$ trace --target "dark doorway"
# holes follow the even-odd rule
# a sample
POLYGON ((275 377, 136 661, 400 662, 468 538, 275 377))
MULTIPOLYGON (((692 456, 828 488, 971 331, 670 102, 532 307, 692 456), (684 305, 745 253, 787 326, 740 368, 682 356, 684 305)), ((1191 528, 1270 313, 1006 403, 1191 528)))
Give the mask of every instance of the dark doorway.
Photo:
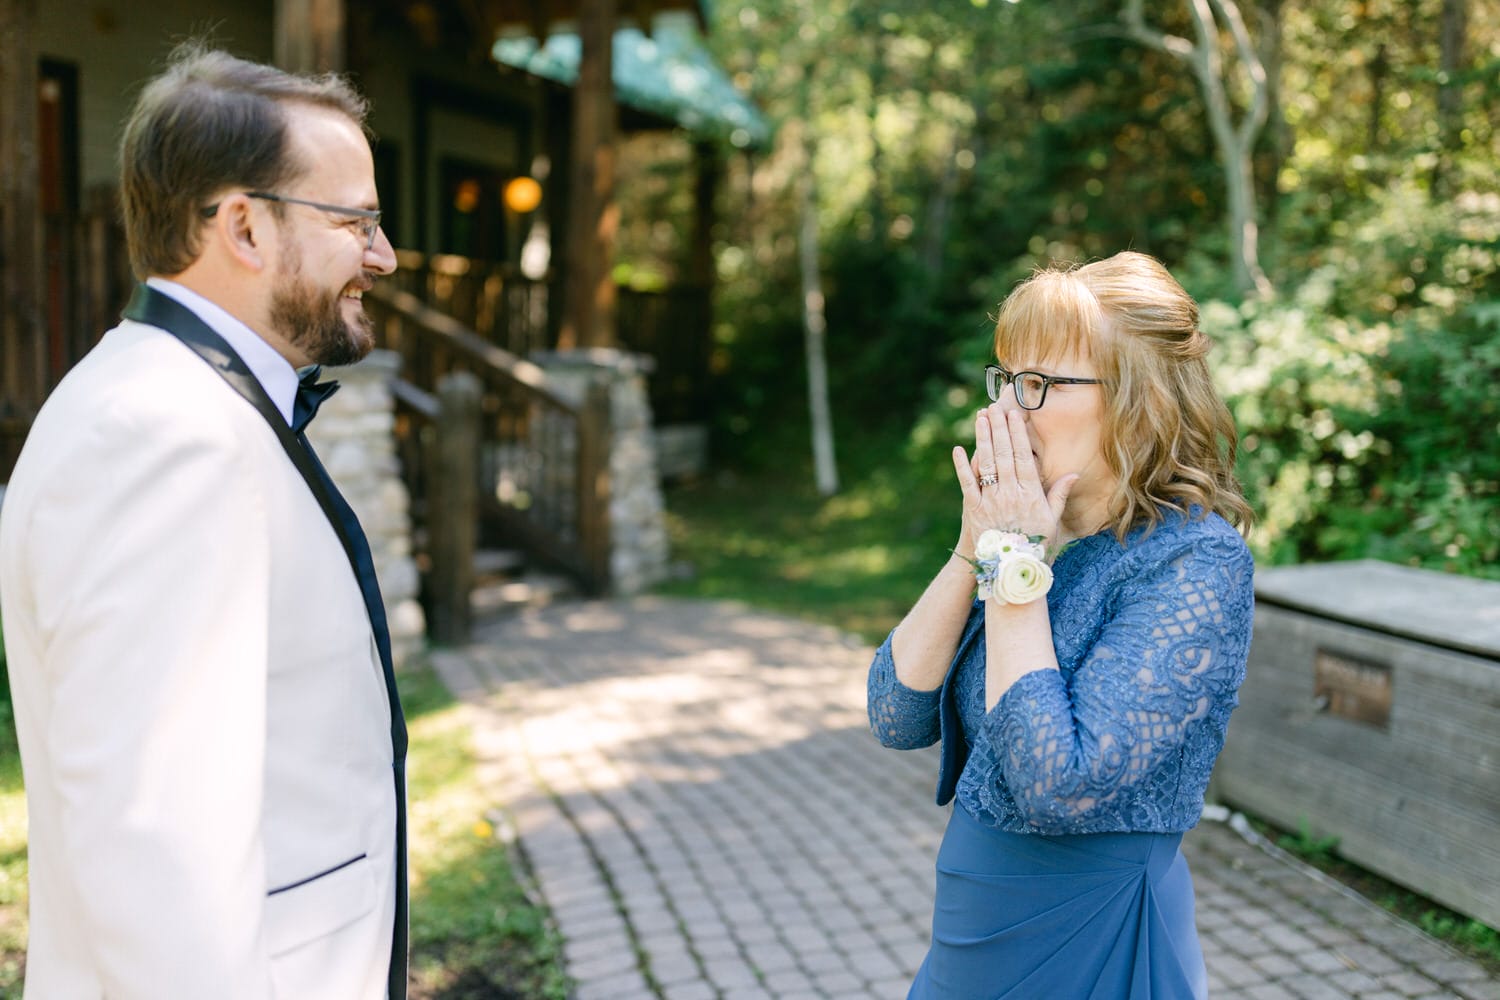
POLYGON ((508 221, 503 196, 505 185, 512 175, 491 165, 446 158, 440 162, 441 225, 438 251, 492 263, 502 263, 509 260, 508 221))
POLYGON ((80 160, 78 122, 78 71, 76 65, 48 58, 40 59, 38 82, 39 201, 42 216, 47 328, 47 372, 49 384, 54 384, 88 348, 89 343, 74 343, 78 339, 72 319, 74 305, 70 291, 71 248, 74 224, 79 212, 80 160))

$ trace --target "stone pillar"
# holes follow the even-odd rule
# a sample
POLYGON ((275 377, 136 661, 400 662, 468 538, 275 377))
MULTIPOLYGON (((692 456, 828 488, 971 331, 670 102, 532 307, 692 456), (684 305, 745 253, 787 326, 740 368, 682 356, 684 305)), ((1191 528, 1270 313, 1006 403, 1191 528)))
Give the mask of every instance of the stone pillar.
POLYGON ((590 382, 598 379, 609 385, 611 402, 609 535, 611 589, 614 594, 629 595, 642 592, 665 578, 668 564, 668 541, 646 378, 654 364, 649 357, 616 349, 596 348, 587 350, 533 353, 529 358, 547 371, 551 387, 567 398, 581 403, 590 382))
POLYGON ((408 492, 402 480, 393 442, 394 401, 389 384, 400 368, 400 357, 394 351, 377 350, 355 366, 325 369, 324 377, 338 379, 342 388, 319 408, 317 418, 308 426, 308 436, 326 468, 360 520, 369 542, 387 612, 394 660, 398 667, 424 644, 425 620, 418 600, 420 580, 413 557, 408 492))

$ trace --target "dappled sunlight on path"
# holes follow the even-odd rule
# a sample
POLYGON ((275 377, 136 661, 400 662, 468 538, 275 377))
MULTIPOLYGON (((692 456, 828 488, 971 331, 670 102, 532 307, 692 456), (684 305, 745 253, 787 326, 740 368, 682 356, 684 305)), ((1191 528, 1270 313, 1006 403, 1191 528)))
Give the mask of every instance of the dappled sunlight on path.
MULTIPOLYGON (((948 812, 933 805, 936 750, 901 753, 882 749, 868 732, 864 682, 872 648, 834 629, 721 602, 640 598, 555 605, 487 624, 469 649, 433 655, 434 665, 452 690, 476 709, 474 738, 481 776, 558 922, 578 1000, 900 999, 926 950, 933 890, 933 864, 948 812)), ((1375 975, 1416 990, 1392 995, 1498 997, 1493 982, 1442 946, 1217 823, 1203 823, 1184 842, 1199 887, 1199 918, 1215 998, 1282 996, 1354 997, 1375 975)))

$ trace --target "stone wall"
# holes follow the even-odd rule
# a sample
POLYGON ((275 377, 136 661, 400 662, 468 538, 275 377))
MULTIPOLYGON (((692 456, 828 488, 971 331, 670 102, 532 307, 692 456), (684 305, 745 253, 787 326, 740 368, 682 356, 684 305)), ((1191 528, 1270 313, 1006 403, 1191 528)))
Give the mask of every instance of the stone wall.
POLYGON ((409 496, 401 477, 393 442, 394 400, 389 387, 400 366, 399 355, 381 349, 352 367, 326 369, 323 377, 337 379, 342 387, 322 405, 315 420, 308 426, 308 436, 326 468, 360 520, 369 541, 389 621, 393 656, 398 667, 424 644, 425 619, 418 598, 421 583, 412 554, 409 496))
POLYGON ((534 353, 530 359, 546 370, 553 388, 567 399, 582 402, 591 380, 603 380, 609 385, 611 403, 610 456, 610 573, 613 593, 624 595, 638 594, 666 577, 668 565, 668 544, 651 409, 645 381, 653 365, 649 357, 612 349, 592 349, 579 351, 534 353))

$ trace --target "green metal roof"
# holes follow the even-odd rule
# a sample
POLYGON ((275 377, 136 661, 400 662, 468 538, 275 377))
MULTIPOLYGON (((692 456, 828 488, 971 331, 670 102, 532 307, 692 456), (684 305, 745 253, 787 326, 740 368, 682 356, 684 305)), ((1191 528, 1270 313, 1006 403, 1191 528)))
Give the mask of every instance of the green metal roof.
MULTIPOLYGON (((697 135, 722 139, 739 148, 763 146, 770 138, 770 128, 761 112, 737 89, 701 41, 690 17, 659 15, 649 36, 636 28, 619 28, 613 38, 613 79, 618 101, 634 108, 661 116, 697 135)), ((577 33, 553 33, 540 48, 533 37, 501 38, 492 49, 497 62, 570 86, 577 82, 581 46, 577 33)))

